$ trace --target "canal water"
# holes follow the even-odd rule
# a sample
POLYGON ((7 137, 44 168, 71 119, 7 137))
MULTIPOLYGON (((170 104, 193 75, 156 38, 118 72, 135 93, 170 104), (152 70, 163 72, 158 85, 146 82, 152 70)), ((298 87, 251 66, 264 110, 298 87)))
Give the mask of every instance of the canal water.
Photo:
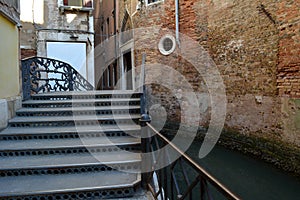
MULTIPOLYGON (((219 146, 215 147, 211 153, 206 157, 202 159, 198 158, 199 149, 202 143, 195 140, 187 152, 187 154, 191 157, 216 178, 233 192, 243 199, 248 200, 300 200, 300 179, 290 175, 261 160, 258 160, 235 151, 226 149, 219 146)), ((217 197, 217 200, 224 199, 220 197, 217 197)))

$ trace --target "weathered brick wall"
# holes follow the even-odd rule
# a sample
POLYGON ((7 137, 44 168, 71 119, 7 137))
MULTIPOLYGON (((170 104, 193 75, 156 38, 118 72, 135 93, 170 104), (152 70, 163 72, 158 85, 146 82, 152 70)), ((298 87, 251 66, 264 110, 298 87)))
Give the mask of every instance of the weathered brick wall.
POLYGON ((73 30, 90 31, 89 22, 90 18, 89 17, 89 12, 75 11, 77 10, 71 11, 65 10, 64 13, 61 12, 60 7, 57 0, 48 0, 44 7, 44 24, 42 24, 43 28, 54 29, 62 29, 73 30))
POLYGON ((278 80, 277 80, 279 92, 280 96, 288 96, 296 98, 300 98, 300 24, 299 20, 300 12, 300 0, 288 0, 278 2, 277 18, 279 27, 279 38, 280 36, 279 45, 279 53, 278 76, 278 80))
MULTIPOLYGON (((208 9, 209 15, 208 23, 209 25, 209 48, 211 55, 218 66, 227 88, 227 94, 238 95, 244 95, 249 93, 270 96, 276 95, 276 78, 278 34, 276 25, 257 8, 262 1, 253 0, 251 1, 237 1, 233 2, 229 0, 224 0, 222 7, 218 4, 222 1, 211 1, 208 9)), ((276 0, 267 0, 263 2, 269 12, 276 13, 276 0)))
MULTIPOLYGON (((149 69, 146 73, 146 80, 151 82, 163 80, 164 85, 156 84, 149 85, 148 92, 152 94, 148 104, 152 105, 161 104, 167 110, 167 114, 168 121, 179 121, 186 123, 193 122, 193 119, 183 117, 182 110, 188 110, 188 100, 187 98, 189 93, 195 91, 196 95, 204 100, 208 96, 204 81, 192 64, 187 61, 181 54, 181 48, 176 47, 177 54, 174 53, 168 56, 162 55, 157 48, 157 46, 162 36, 163 36, 167 33, 175 36, 175 8, 174 1, 170 0, 166 0, 166 1, 146 7, 144 7, 134 15, 133 20, 134 24, 134 28, 139 29, 148 28, 148 30, 155 30, 151 33, 146 31, 145 35, 152 34, 151 40, 142 34, 138 35, 137 38, 135 53, 136 66, 140 66, 143 52, 146 54, 146 64, 153 64, 157 63, 174 68, 174 72, 164 67, 160 70, 149 69), (183 76, 184 77, 177 77, 176 73, 183 76), (190 86, 184 82, 187 80, 190 86)), ((200 36, 194 31, 199 29, 196 23, 197 19, 196 12, 194 12, 196 1, 181 1, 180 7, 182 16, 180 18, 180 33, 184 34, 196 41, 204 41, 205 35, 200 36)), ((209 115, 209 110, 206 102, 199 102, 205 104, 204 109, 199 113, 201 117, 200 126, 207 126, 209 115)), ((140 30, 137 32, 141 32, 144 30, 140 30)), ((154 116, 152 120, 156 120, 154 116)))
MULTIPOLYGON (((300 116, 291 114, 294 110, 298 113, 299 109, 289 98, 299 97, 299 53, 300 49, 299 42, 299 1, 257 0, 234 1, 230 0, 186 0, 180 1, 180 32, 192 38, 207 50, 217 66, 225 85, 228 104, 225 126, 226 130, 233 130, 245 135, 253 135, 259 137, 270 138, 300 145, 299 129, 295 124, 300 116)), ((209 95, 205 87, 205 83, 199 74, 192 66, 179 56, 174 55, 162 56, 159 51, 146 48, 142 50, 136 50, 136 66, 141 64, 142 53, 147 53, 147 63, 161 63, 172 67, 187 78, 193 87, 194 92, 200 97, 209 95)), ((162 3, 143 8, 133 16, 134 28, 149 27, 155 25, 173 30, 175 29, 175 6, 173 0, 166 0, 162 3)), ((169 113, 169 119, 175 121, 181 120, 178 104, 178 96, 165 88, 154 85, 149 89, 154 97, 152 103, 156 101, 163 101, 169 113)), ((200 125, 207 126, 209 119, 209 98, 202 98, 199 102, 204 104, 206 109, 202 109, 200 125)), ((185 87, 179 82, 172 80, 170 84, 179 90, 185 87)), ((158 35, 153 34, 153 41, 145 41, 158 43, 159 36, 163 34, 162 30, 158 35)), ((155 77, 153 73, 146 76, 155 77)), ((164 78, 160 74, 159 78, 164 78)))
POLYGON ((36 29, 32 23, 26 22, 22 22, 22 28, 20 31, 20 40, 21 50, 29 50, 36 51, 37 45, 36 29))
POLYGON ((260 137, 277 137, 279 140, 283 133, 281 109, 281 102, 277 95, 276 80, 277 82, 278 43, 279 39, 277 26, 272 20, 276 12, 276 0, 255 1, 223 1, 215 0, 209 2, 208 9, 208 47, 210 54, 217 65, 226 86, 227 100, 228 98, 227 115, 225 125, 226 129, 238 131, 243 134, 251 134, 260 137), (262 4, 266 12, 271 13, 269 18, 262 9, 262 4))
POLYGON ((29 57, 33 57, 37 55, 37 54, 36 50, 32 49, 21 49, 21 59, 28 58, 29 57))

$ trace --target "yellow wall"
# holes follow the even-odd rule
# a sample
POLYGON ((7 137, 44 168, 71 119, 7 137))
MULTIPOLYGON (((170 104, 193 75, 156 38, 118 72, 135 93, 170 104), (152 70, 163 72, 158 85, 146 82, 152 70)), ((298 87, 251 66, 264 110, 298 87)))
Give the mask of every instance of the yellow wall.
POLYGON ((18 28, 12 23, 0 14, 0 99, 18 96, 20 92, 19 75, 19 39, 18 28))

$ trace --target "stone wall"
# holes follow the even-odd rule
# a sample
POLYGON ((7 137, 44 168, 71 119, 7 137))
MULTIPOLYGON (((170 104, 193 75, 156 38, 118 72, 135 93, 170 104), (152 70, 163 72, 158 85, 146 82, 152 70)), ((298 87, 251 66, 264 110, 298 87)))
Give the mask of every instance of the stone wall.
MULTIPOLYGON (((226 89, 227 103, 227 112, 224 133, 233 132, 248 137, 254 137, 259 139, 272 141, 300 148, 300 138, 299 117, 300 113, 299 100, 299 74, 300 48, 299 43, 300 31, 299 21, 300 11, 299 1, 257 0, 234 1, 230 0, 188 0, 180 2, 180 32, 198 42, 209 53, 222 77, 226 89)), ((136 47, 136 66, 141 65, 141 53, 147 53, 147 64, 159 63, 170 66, 185 77, 192 86, 194 92, 199 98, 200 107, 199 112, 201 117, 200 125, 207 128, 211 113, 209 94, 204 81, 194 67, 180 56, 183 49, 177 45, 176 53, 165 57, 156 49, 147 48, 145 44, 143 51, 136 47)), ((175 9, 174 0, 166 0, 160 3, 148 6, 144 6, 133 16, 134 28, 157 26, 161 27, 159 33, 153 33, 152 39, 143 41, 147 44, 158 43, 164 29, 175 30, 175 9)), ((185 109, 179 105, 183 90, 187 89, 181 82, 172 80, 169 84, 176 88, 175 92, 153 83, 148 90, 152 95, 149 106, 159 103, 164 105, 168 114, 168 122, 178 122, 182 119, 180 109, 185 109)), ((166 78, 160 74, 158 76, 154 73, 162 73, 153 71, 152 74, 147 74, 148 78, 156 77, 166 78)), ((137 42, 136 46, 142 43, 137 42)))
POLYGON ((5 15, 4 16, 15 24, 18 25, 20 24, 20 12, 19 7, 20 3, 19 1, 21 0, 0 0, 0 11, 1 15, 5 15))

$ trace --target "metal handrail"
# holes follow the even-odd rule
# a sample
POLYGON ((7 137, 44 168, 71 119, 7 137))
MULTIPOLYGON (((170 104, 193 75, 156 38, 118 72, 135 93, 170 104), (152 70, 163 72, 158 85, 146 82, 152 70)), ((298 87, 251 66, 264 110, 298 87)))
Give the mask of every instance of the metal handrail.
POLYGON ((69 64, 61 61, 49 58, 41 57, 31 57, 21 61, 22 65, 22 79, 23 95, 23 99, 25 100, 30 98, 32 94, 43 93, 47 92, 60 91, 79 91, 94 90, 94 87, 75 69, 69 64))
POLYGON ((142 92, 141 99, 141 115, 140 124, 142 128, 141 135, 142 165, 142 185, 144 189, 150 190, 154 198, 158 200, 171 200, 176 199, 181 200, 188 199, 193 200, 193 192, 198 184, 200 187, 200 199, 203 200, 207 199, 209 200, 213 200, 208 184, 209 183, 223 195, 228 199, 239 200, 239 198, 210 174, 187 155, 158 131, 150 124, 151 118, 147 112, 146 97, 146 89, 145 80, 146 76, 145 72, 146 54, 143 54, 142 59, 141 78, 142 92), (170 158, 169 152, 161 149, 166 145, 167 145, 176 151, 173 153, 179 154, 179 159, 168 166, 157 166, 161 164, 160 162, 166 162, 166 159, 170 158), (186 186, 186 191, 180 191, 180 187, 175 173, 177 164, 180 164, 180 171, 183 175, 186 186), (190 166, 197 174, 196 178, 191 182, 185 169, 184 164, 190 166), (150 134, 151 130, 154 134, 150 134), (161 150, 157 154, 157 150, 161 150))
MULTIPOLYGON (((237 196, 227 188, 214 177, 199 165, 184 152, 175 145, 170 141, 163 135, 158 131, 148 122, 144 124, 156 135, 154 137, 158 138, 164 143, 168 145, 173 148, 176 152, 180 154, 182 156, 179 158, 179 162, 182 166, 182 162, 184 160, 186 164, 187 164, 195 170, 199 175, 192 183, 186 179, 188 179, 185 169, 182 167, 181 168, 183 171, 185 182, 188 183, 188 188, 183 194, 179 194, 177 195, 177 199, 185 199, 189 194, 195 186, 196 184, 201 183, 205 186, 204 191, 205 189, 208 194, 208 189, 206 181, 207 182, 208 182, 212 185, 221 193, 228 199, 240 200, 238 199, 241 199, 237 196)), ((213 199, 211 194, 209 194, 207 199, 213 199)), ((172 169, 176 164, 177 161, 172 164, 172 169)), ((152 193, 155 191, 154 188, 151 188, 152 193)), ((153 178, 148 176, 148 180, 150 177, 150 181, 153 178)), ((157 197, 158 195, 155 193, 153 195, 157 197)), ((152 185, 148 183, 148 187, 152 185)), ((161 195, 161 196, 165 196, 168 194, 163 194, 165 195, 161 195)), ((171 197, 165 197, 167 198, 165 199, 169 198, 171 197)), ((175 177, 173 177, 174 181, 175 177)), ((157 145, 157 140, 156 143, 157 145)))

